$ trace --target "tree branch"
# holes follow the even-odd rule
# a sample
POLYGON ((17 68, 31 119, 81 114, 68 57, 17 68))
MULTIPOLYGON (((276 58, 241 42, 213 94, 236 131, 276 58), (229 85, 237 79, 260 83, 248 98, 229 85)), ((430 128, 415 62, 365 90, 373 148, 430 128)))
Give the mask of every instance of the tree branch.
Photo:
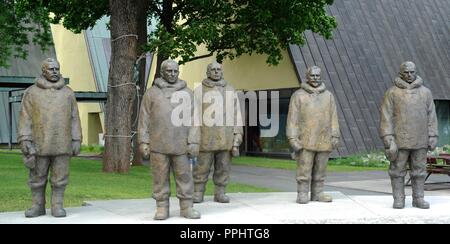
POLYGON ((159 16, 163 15, 162 14, 162 9, 157 5, 162 3, 158 2, 159 1, 151 1, 149 8, 150 10, 154 12, 159 16))
POLYGON ((186 5, 186 1, 182 1, 181 3, 177 3, 176 7, 173 9, 173 12, 176 13, 180 12, 186 5))
POLYGON ((196 60, 209 57, 213 56, 214 52, 209 52, 211 53, 199 56, 194 57, 185 62, 186 63, 196 60))

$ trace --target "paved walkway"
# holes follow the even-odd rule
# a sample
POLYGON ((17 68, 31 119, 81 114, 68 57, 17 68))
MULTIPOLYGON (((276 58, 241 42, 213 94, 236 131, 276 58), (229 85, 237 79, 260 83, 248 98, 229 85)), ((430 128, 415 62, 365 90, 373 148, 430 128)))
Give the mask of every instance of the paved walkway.
POLYGON ((202 218, 198 220, 191 220, 179 217, 179 211, 178 202, 175 198, 171 198, 170 219, 163 221, 154 221, 155 201, 151 199, 98 201, 87 202, 87 206, 67 209, 68 216, 64 218, 53 218, 49 214, 36 218, 25 218, 22 212, 0 213, 0 224, 71 224, 75 223, 134 224, 243 224, 334 223, 450 223, 450 196, 431 196, 427 198, 431 205, 431 209, 424 210, 411 207, 411 198, 407 197, 406 209, 400 210, 392 209, 392 198, 388 196, 350 196, 337 192, 329 192, 335 200, 331 203, 312 202, 302 205, 295 203, 296 193, 292 192, 280 193, 237 193, 229 194, 232 203, 226 204, 221 204, 212 201, 212 197, 206 197, 206 202, 194 205, 202 214, 202 218))
MULTIPOLYGON (((391 195, 392 191, 389 177, 387 171, 365 171, 363 172, 347 172, 329 173, 326 178, 325 183, 325 191, 339 191, 347 195, 391 195)), ((263 187, 265 187, 287 192, 297 192, 297 184, 295 180, 295 170, 290 170, 272 169, 232 165, 231 181, 263 187)), ((445 195, 450 196, 450 183, 445 183, 433 184, 439 182, 450 182, 450 177, 446 175, 433 175, 427 180, 425 196, 438 195, 445 195)), ((411 187, 406 186, 406 193, 411 195, 411 187)))

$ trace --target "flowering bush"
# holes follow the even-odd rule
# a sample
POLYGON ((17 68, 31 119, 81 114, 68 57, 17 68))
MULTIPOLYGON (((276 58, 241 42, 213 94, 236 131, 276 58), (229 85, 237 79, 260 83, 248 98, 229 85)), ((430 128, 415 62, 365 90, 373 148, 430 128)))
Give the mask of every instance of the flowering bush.
POLYGON ((331 160, 330 159, 330 164, 333 165, 345 165, 352 166, 369 167, 373 167, 386 168, 389 164, 389 162, 385 156, 383 152, 372 152, 372 153, 356 155, 351 156, 343 158, 339 158, 331 160))
POLYGON ((440 154, 445 153, 450 153, 450 145, 445 145, 441 147, 435 147, 437 148, 433 151, 428 153, 430 154, 428 155, 437 156, 440 154))

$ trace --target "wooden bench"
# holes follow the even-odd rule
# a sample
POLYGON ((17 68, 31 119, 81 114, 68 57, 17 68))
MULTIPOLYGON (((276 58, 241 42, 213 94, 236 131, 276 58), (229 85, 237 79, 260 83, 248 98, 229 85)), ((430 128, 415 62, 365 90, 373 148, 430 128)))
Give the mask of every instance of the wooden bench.
MULTIPOLYGON (((427 165, 426 169, 427 171, 427 175, 425 179, 425 183, 429 177, 433 174, 444 174, 450 176, 450 154, 443 153, 436 156, 428 156, 427 159, 427 165)), ((410 185, 411 178, 411 176, 406 184, 406 185, 410 185)), ((433 184, 442 183, 450 183, 450 182, 437 182, 433 184)))
POLYGON ((426 181, 431 174, 445 174, 449 176, 450 176, 450 154, 441 154, 438 156, 428 156, 427 159, 427 172, 428 174, 425 180, 426 181), (438 162, 441 160, 443 162, 438 162))

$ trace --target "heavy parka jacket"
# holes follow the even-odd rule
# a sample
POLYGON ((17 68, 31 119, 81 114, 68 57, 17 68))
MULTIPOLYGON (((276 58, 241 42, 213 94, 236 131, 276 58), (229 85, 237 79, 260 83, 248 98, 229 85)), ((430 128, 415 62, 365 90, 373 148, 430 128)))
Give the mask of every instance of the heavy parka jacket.
POLYGON ((194 99, 192 91, 187 87, 186 82, 182 80, 178 80, 175 84, 171 84, 161 78, 157 78, 151 88, 147 90, 143 98, 141 105, 138 128, 138 144, 144 143, 149 144, 150 150, 152 152, 171 155, 182 155, 187 153, 188 144, 199 144, 200 140, 199 127, 194 125, 193 121, 195 116, 193 112, 194 99), (175 109, 180 108, 181 100, 175 102, 171 102, 172 96, 177 93, 182 97, 186 94, 185 101, 191 103, 190 120, 188 124, 180 124, 174 123, 172 116, 175 109))
POLYGON ((286 134, 288 139, 299 139, 302 145, 303 149, 314 151, 325 152, 333 150, 331 137, 340 138, 339 126, 336 106, 333 94, 325 89, 325 84, 322 83, 319 87, 315 88, 304 82, 299 89, 292 96, 290 102, 286 128, 286 134))
POLYGON ((27 141, 31 141, 35 147, 38 156, 47 156, 72 155, 72 141, 82 141, 82 136, 81 127, 77 104, 74 93, 70 88, 66 86, 63 78, 57 82, 53 83, 42 77, 36 79, 36 83, 26 90, 22 99, 18 129, 18 142, 27 141))
POLYGON ((224 80, 215 81, 208 79, 202 80, 202 85, 195 88, 196 99, 201 105, 202 110, 201 111, 202 119, 200 151, 204 152, 213 151, 220 151, 231 150, 233 146, 237 147, 241 144, 243 132, 242 120, 239 101, 237 98, 235 89, 224 80), (222 108, 221 119, 222 124, 219 125, 215 124, 213 125, 206 121, 210 116, 208 114, 212 111, 213 107, 217 108, 220 106, 222 108), (213 103, 217 103, 219 106, 213 105, 213 103))
POLYGON ((380 135, 382 138, 389 135, 394 136, 396 144, 399 149, 415 149, 428 148, 428 143, 429 137, 434 137, 438 136, 437 118, 434 104, 431 92, 428 88, 424 87, 422 78, 417 76, 416 80, 410 84, 398 77, 394 81, 394 86, 387 90, 381 105, 380 128, 380 135))

